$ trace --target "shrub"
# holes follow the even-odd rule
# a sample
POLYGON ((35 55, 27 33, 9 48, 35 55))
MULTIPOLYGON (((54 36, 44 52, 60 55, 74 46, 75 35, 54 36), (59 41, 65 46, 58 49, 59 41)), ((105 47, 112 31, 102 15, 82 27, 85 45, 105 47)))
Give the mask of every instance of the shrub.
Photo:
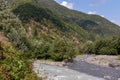
POLYGON ((116 55, 117 53, 117 49, 106 47, 104 47, 100 49, 99 54, 110 55, 116 55))
POLYGON ((37 76, 34 76, 36 75, 32 72, 32 68, 30 64, 29 66, 30 63, 22 57, 21 53, 15 50, 12 46, 8 45, 6 46, 4 46, 2 51, 4 56, 5 56, 5 59, 0 60, 0 79, 3 80, 30 80, 32 78, 34 80, 39 80, 37 76), (31 78, 28 77, 28 75, 31 75, 31 78))
POLYGON ((66 42, 65 41, 61 39, 61 40, 56 39, 52 44, 49 52, 50 52, 51 58, 56 61, 62 61, 64 58, 67 50, 66 49, 66 42))
POLYGON ((84 43, 82 51, 84 53, 88 53, 89 54, 95 52, 93 51, 94 45, 92 41, 86 41, 88 42, 84 43))

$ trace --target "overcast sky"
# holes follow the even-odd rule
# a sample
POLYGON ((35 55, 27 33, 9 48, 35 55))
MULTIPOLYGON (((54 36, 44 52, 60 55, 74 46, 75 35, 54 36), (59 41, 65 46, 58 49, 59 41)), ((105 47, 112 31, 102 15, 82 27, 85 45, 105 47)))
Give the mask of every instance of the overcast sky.
POLYGON ((119 25, 120 25, 120 0, 54 0, 56 1, 60 4, 70 9, 78 10, 89 14, 96 14, 101 15, 101 16, 106 18, 110 20, 110 21, 115 23, 119 25))

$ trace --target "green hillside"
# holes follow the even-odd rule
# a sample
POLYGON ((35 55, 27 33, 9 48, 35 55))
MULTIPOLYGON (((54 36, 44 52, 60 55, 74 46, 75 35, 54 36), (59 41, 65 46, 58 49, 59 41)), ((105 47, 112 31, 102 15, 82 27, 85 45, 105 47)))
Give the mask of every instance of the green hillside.
POLYGON ((39 22, 43 20, 43 18, 44 18, 51 21, 55 26, 54 28, 60 29, 59 31, 66 34, 63 35, 66 35, 70 37, 71 34, 72 35, 76 37, 80 40, 86 39, 94 40, 95 38, 96 35, 94 34, 97 34, 97 36, 104 37, 118 34, 119 32, 120 34, 120 29, 118 25, 112 23, 106 19, 102 17, 101 17, 98 15, 90 15, 80 12, 73 10, 68 9, 60 5, 53 0, 36 0, 35 2, 34 0, 34 5, 29 3, 30 4, 24 4, 17 7, 14 11, 15 14, 22 18, 22 20, 24 21, 23 19, 26 19, 22 17, 26 16, 24 15, 28 15, 27 18, 30 18, 35 19, 39 22), (92 39, 91 39, 91 35, 90 35, 91 34, 95 37, 92 39), (27 14, 24 10, 25 9, 28 10, 27 14), (25 13, 21 12, 21 8, 24 12, 25 13), (35 9, 35 7, 39 8, 40 9, 35 9), (73 35, 73 33, 76 33, 76 35, 73 35), (66 31, 67 33, 67 34, 65 33, 66 31), (31 10, 33 9, 34 11, 31 10), (23 10, 23 6, 24 8, 23 10), (67 35, 68 33, 69 35, 67 35), (33 14, 35 15, 32 15, 33 14))
MULTIPOLYGON (((88 32, 83 29, 77 25, 77 24, 70 21, 66 20, 66 18, 62 17, 48 9, 34 2, 35 3, 26 3, 19 6, 19 5, 16 7, 17 8, 12 11, 17 15, 19 15, 19 17, 23 23, 30 22, 32 20, 38 23, 40 23, 44 25, 46 26, 44 27, 48 27, 48 29, 52 30, 49 27, 49 26, 53 28, 52 29, 56 29, 54 30, 57 31, 58 34, 62 36, 66 36, 68 38, 72 38, 72 36, 74 36, 82 40, 84 39, 88 39, 90 38, 88 32), (76 34, 76 35, 74 34, 75 32, 76 34), (51 25, 53 26, 50 26, 51 25)), ((56 35, 56 32, 55 33, 56 35)))
POLYGON ((62 6, 61 6, 58 4, 53 0, 36 0, 40 3, 39 4, 51 10, 56 13, 57 13, 70 21, 74 22, 75 23, 81 27, 89 32, 96 33, 102 36, 105 36, 112 35, 116 34, 120 32, 120 27, 119 29, 118 25, 112 23, 106 19, 102 17, 101 17, 98 15, 90 15, 80 12, 73 10, 68 9, 62 6))
MULTIPOLYGON (((55 46, 54 44, 58 42, 59 44, 59 40, 64 42, 65 42, 68 47, 70 43, 71 44, 78 45, 77 48, 78 47, 87 41, 95 41, 101 38, 115 35, 119 35, 120 31, 120 27, 117 25, 112 23, 106 19, 97 15, 90 15, 77 11, 68 9, 60 5, 53 0, 26 0, 14 0, 10 3, 11 9, 11 10, 17 17, 17 19, 20 24, 21 25, 17 24, 14 25, 15 27, 9 28, 10 27, 4 28, 3 28, 2 32, 4 32, 9 39, 14 45, 15 47, 24 52, 28 52, 29 53, 33 52, 32 56, 37 56, 35 55, 39 53, 42 54, 42 52, 35 50, 41 48, 43 44, 46 45, 45 48, 48 48, 48 44, 50 48, 51 51, 51 47, 50 46, 55 46), (16 26, 21 26, 19 27, 16 26)), ((43 55, 40 57, 46 57, 44 56, 50 57, 53 55, 43 55)), ((48 51, 45 53, 49 53, 49 49, 48 51)), ((6 15, 5 15, 6 17, 8 16, 6 15)))
MULTIPOLYGON (((67 44, 71 43, 76 45, 81 45, 87 41, 95 41, 101 38, 102 36, 102 38, 115 35, 119 35, 120 31, 120 27, 117 25, 112 23, 106 19, 97 15, 89 15, 78 11, 72 10, 71 10, 60 5, 53 0, 27 0, 23 0, 17 1, 19 0, 14 0, 10 3, 12 8, 11 10, 20 20, 22 25, 21 32, 18 33, 20 39, 17 38, 19 37, 16 37, 16 40, 15 39, 11 40, 13 39, 10 37, 10 41, 15 43, 13 44, 19 49, 23 51, 30 51, 34 52, 35 49, 36 51, 36 48, 40 48, 42 44, 51 45, 49 46, 54 45, 54 41, 63 39, 62 40, 66 42, 67 42, 67 44), (17 43, 16 41, 17 40, 20 40, 17 43), (24 37, 23 35, 24 33, 24 37), (22 46, 21 44, 22 42, 22 46)), ((36 54, 39 52, 35 52, 35 54, 36 54)), ((50 55, 46 55, 49 56, 50 58, 50 55)), ((16 29, 19 30, 19 29, 20 28, 16 29)), ((13 33, 12 35, 14 35, 13 33)), ((76 46, 78 47, 80 46, 76 46)))

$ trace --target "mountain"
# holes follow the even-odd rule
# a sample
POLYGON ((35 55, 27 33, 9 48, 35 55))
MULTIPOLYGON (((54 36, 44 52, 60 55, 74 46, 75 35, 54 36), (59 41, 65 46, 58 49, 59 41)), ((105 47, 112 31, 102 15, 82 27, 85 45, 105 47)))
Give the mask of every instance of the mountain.
POLYGON ((51 59, 55 61, 69 60, 71 61, 77 54, 84 53, 94 53, 99 54, 103 53, 108 54, 120 54, 120 37, 119 39, 120 28, 119 26, 112 23, 106 19, 97 15, 89 15, 78 11, 72 10, 71 10, 60 5, 53 0, 6 0, 10 2, 8 3, 4 0, 0 0, 0 79, 5 80, 21 80, 19 79, 26 80, 40 80, 32 71, 32 67, 29 63, 30 60, 30 64, 31 63, 33 59, 51 59), (95 43, 93 41, 100 40, 102 36, 102 38, 108 37, 110 39, 107 39, 101 40, 95 43), (107 36, 112 36, 114 35, 118 35, 118 37, 114 37, 110 38, 107 36))
MULTIPOLYGON (((35 50, 36 45, 41 45, 42 41, 44 43, 46 43, 46 42, 51 44, 54 40, 58 40, 63 39, 67 41, 72 41, 77 44, 80 44, 90 40, 90 41, 94 41, 99 39, 102 38, 115 35, 119 35, 120 31, 120 27, 117 25, 112 23, 106 19, 97 15, 89 15, 82 12, 77 11, 69 9, 60 5, 53 0, 18 0, 7 0, 10 2, 11 10, 13 14, 17 16, 17 17, 15 21, 13 16, 13 21, 11 19, 6 21, 5 26, 4 24, 5 28, 1 28, 1 31, 5 33, 6 37, 19 49, 23 51, 28 51, 30 48, 32 51, 33 47, 35 50), (7 21, 11 21, 11 24, 7 24, 7 21), (10 25, 12 26, 12 28, 7 26, 11 26, 10 25), (12 23, 16 24, 14 26, 12 23)), ((6 15, 4 14, 7 18, 8 17, 6 13, 6 15)), ((2 13, 1 17, 3 15, 2 13)))
MULTIPOLYGON (((51 27, 61 34, 61 36, 65 36, 69 38, 71 38, 75 37, 79 40, 81 40, 83 41, 87 39, 88 40, 95 40, 95 37, 104 37, 109 36, 116 35, 120 33, 120 27, 117 25, 102 17, 98 15, 92 15, 86 14, 82 12, 77 11, 69 9, 60 5, 53 0, 34 0, 31 4, 31 0, 27 0, 26 3, 19 5, 12 11, 17 15, 19 15, 19 17, 23 22, 27 22, 31 20, 35 21, 36 22, 45 22, 42 20, 46 20, 53 25, 55 25, 51 27)), ((48 27, 47 25, 46 27, 48 27)), ((50 29, 49 27, 48 29, 50 29)), ((21 1, 22 3, 22 0, 21 1)))
POLYGON ((89 15, 82 12, 77 11, 69 9, 60 5, 53 0, 18 0, 12 0, 8 2, 10 2, 11 10, 17 17, 19 20, 19 24, 18 24, 14 27, 12 27, 16 29, 13 31, 11 31, 12 29, 8 27, 10 31, 8 31, 5 32, 10 41, 14 43, 17 48, 23 51, 33 50, 34 52, 35 47, 37 47, 43 43, 51 43, 49 44, 53 43, 54 40, 58 40, 63 39, 66 41, 71 41, 77 44, 80 44, 90 40, 90 41, 94 41, 99 39, 102 38, 109 37, 107 36, 119 35, 120 31, 120 27, 117 25, 98 15, 89 15), (21 27, 17 27, 20 23, 21 25, 21 27), (9 32, 9 35, 7 35, 8 33, 9 32))
POLYGON ((120 39, 119 37, 120 27, 112 23, 104 18, 97 15, 89 15, 78 11, 72 10, 71 10, 60 5, 53 0, 8 0, 8 4, 5 0, 0 0, 0 79, 5 80, 42 80, 37 77, 32 71, 32 67, 31 65, 34 59, 51 59, 55 61, 59 61, 66 60, 71 61, 77 54, 84 53, 94 53, 99 54, 103 53, 108 54, 120 54, 120 39), (102 36, 102 38, 108 37, 110 39, 102 40, 98 41, 94 43, 93 41, 100 40, 102 36), (112 36, 114 35, 118 35, 118 36, 110 38, 107 36, 112 36))
POLYGON ((64 17, 68 20, 75 23, 81 27, 89 32, 90 32, 101 35, 101 36, 105 36, 117 34, 119 31, 120 33, 120 29, 119 26, 113 23, 102 17, 98 15, 89 15, 82 12, 77 11, 68 9, 58 4, 53 0, 36 0, 40 3, 39 4, 51 10, 56 13, 58 13, 58 14, 63 16, 64 17))

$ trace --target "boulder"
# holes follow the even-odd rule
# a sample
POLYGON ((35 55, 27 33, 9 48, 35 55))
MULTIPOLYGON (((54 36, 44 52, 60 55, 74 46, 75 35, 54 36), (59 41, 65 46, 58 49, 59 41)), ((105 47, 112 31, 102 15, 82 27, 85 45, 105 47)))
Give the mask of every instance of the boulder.
POLYGON ((109 63, 109 67, 116 68, 120 68, 120 62, 111 62, 113 63, 109 63))

